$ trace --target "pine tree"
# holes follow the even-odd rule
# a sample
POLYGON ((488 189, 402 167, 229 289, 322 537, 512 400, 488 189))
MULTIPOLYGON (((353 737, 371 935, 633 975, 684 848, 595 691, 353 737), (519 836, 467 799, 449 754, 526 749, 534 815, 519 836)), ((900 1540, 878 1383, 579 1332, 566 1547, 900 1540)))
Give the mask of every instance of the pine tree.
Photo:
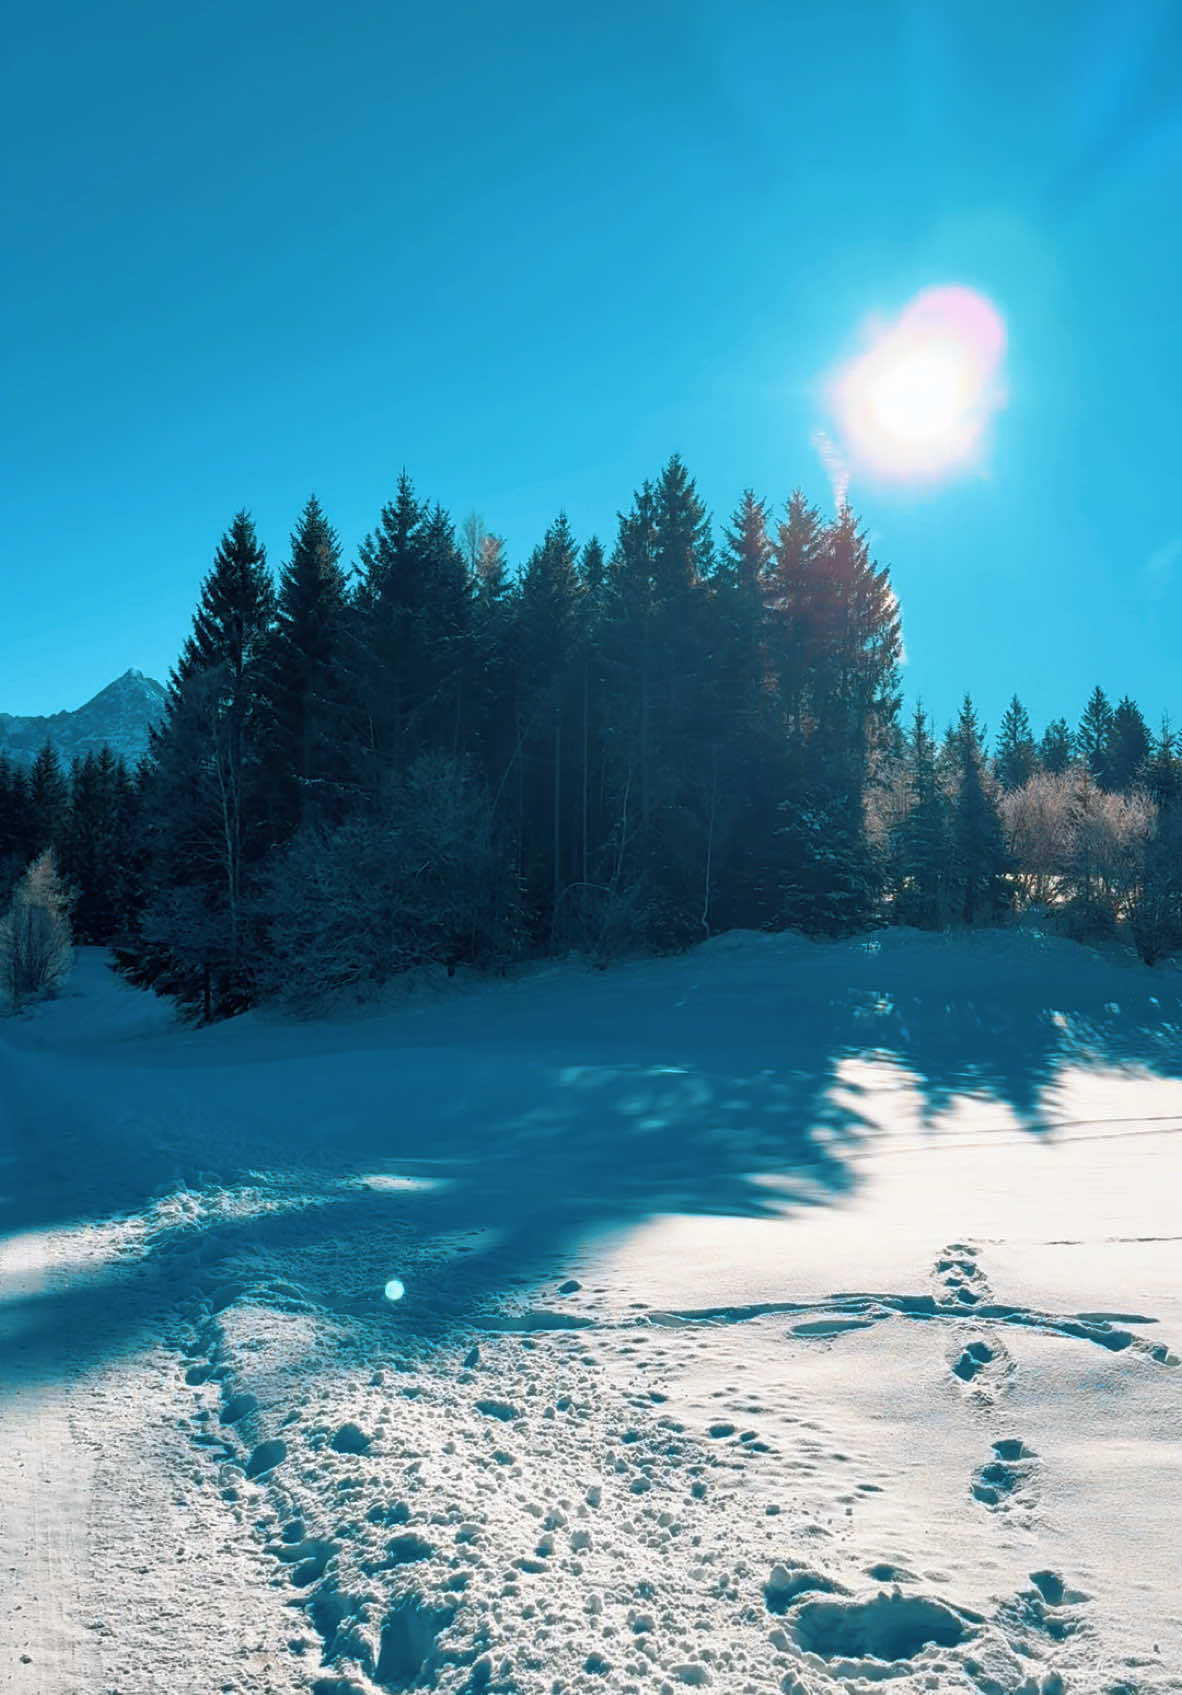
POLYGON ((0 751, 0 906, 4 902, 23 870, 32 852, 32 825, 29 817, 27 784, 24 771, 0 751))
POLYGON ((983 755, 983 733, 970 697, 965 694, 953 738, 957 783, 953 819, 955 870, 961 919, 967 924, 997 922, 1013 900, 1005 877, 1012 864, 983 755))
POLYGON ((527 911, 533 912, 539 936, 550 937, 563 885, 577 877, 574 831, 563 825, 572 808, 565 791, 573 789, 578 710, 575 667, 581 585, 576 542, 565 514, 560 514, 530 557, 521 577, 515 610, 515 701, 519 770, 519 833, 522 879, 527 892, 527 911))
POLYGON ((795 496, 779 541, 774 589, 776 617, 789 620, 781 631, 779 673, 789 746, 788 792, 782 804, 786 922, 832 934, 853 928, 872 917, 880 890, 880 871, 866 834, 865 809, 869 779, 876 754, 893 733, 899 707, 898 670, 901 642, 898 607, 886 569, 871 561, 865 535, 848 506, 816 537, 809 509, 795 496))
POLYGON ((674 454, 666 464, 656 485, 654 504, 653 565, 655 583, 663 600, 672 601, 689 596, 710 574, 713 556, 709 517, 698 496, 695 484, 678 455, 674 454))
POLYGON ((132 903, 131 881, 135 847, 136 813, 134 787, 123 763, 105 744, 100 752, 76 761, 72 770, 69 816, 61 868, 75 890, 73 914, 74 933, 81 941, 92 944, 108 944, 127 925, 132 903))
POLYGON ((645 483, 620 521, 618 539, 610 563, 602 622, 606 720, 610 725, 606 852, 613 866, 606 880, 618 888, 622 877, 643 890, 650 915, 649 936, 671 946, 700 933, 700 913, 708 846, 711 776, 701 759, 708 742, 709 590, 713 553, 708 515, 682 462, 674 455, 655 484, 645 483))
POLYGON ((471 579, 446 512, 420 502, 405 471, 401 474, 394 501, 383 507, 377 529, 365 538, 360 550, 351 636, 359 691, 355 709, 358 739, 366 750, 369 790, 375 795, 390 776, 405 769, 416 754, 429 748, 455 752, 462 740, 464 712, 476 710, 478 691, 464 692, 476 656, 472 641, 477 584, 471 579))
POLYGON ((1169 807, 1182 800, 1182 762, 1179 758, 1178 739, 1170 728, 1168 719, 1163 719, 1159 735, 1154 741, 1144 768, 1145 787, 1153 800, 1160 808, 1169 807))
POLYGON ((1151 752, 1152 741, 1146 724, 1138 706, 1126 695, 1113 712, 1103 752, 1103 786, 1110 791, 1125 792, 1138 781, 1151 752))
POLYGON ((820 644, 818 624, 817 587, 825 530, 819 510, 808 503, 802 491, 797 488, 787 502, 785 518, 778 526, 773 551, 773 562, 766 593, 769 630, 769 658, 774 673, 788 738, 799 747, 808 734, 811 724, 810 678, 820 644))
POLYGON ((943 928, 951 916, 949 903, 953 866, 953 850, 950 807, 938 776, 936 749, 922 703, 916 709, 905 753, 910 806, 891 843, 896 895, 894 915, 897 922, 929 929, 943 928))
POLYGON ((267 722, 267 775, 271 793, 271 840, 284 841, 296 827, 338 818, 342 811, 343 710, 340 671, 343 662, 347 600, 338 539, 314 496, 309 499, 292 534, 290 556, 280 573, 273 635, 266 661, 264 682, 267 722))
POLYGON ((1014 694, 1001 722, 995 759, 996 775, 1004 792, 1011 792, 1023 787, 1034 773, 1037 763, 1037 755, 1028 715, 1018 697, 1014 694))
POLYGON ((1039 764, 1047 775, 1062 775, 1069 769, 1074 751, 1074 739, 1065 718, 1059 717, 1048 724, 1039 746, 1039 764))
POLYGON ((593 535, 584 546, 580 559, 580 576, 584 590, 594 603, 601 596, 605 586, 607 574, 606 562, 603 548, 597 536, 593 535))
POLYGON ((69 784, 55 747, 47 740, 36 756, 28 775, 26 795, 26 814, 28 822, 28 845, 31 853, 36 854, 47 848, 60 846, 64 838, 67 820, 69 799, 69 784))
POLYGON ((766 608, 774 565, 768 506, 746 489, 725 533, 725 545, 710 584, 709 615, 711 655, 708 672, 708 761, 711 876, 704 892, 703 921, 705 928, 758 927, 774 923, 779 915, 780 804, 786 791, 785 740, 775 691, 770 682, 769 621, 766 608))
POLYGON ((1103 689, 1098 684, 1089 699, 1078 728, 1076 740, 1080 755, 1093 778, 1099 783, 1104 779, 1107 748, 1113 720, 1112 710, 1103 689))
POLYGON ((1142 882, 1132 904, 1131 925, 1135 946, 1148 965, 1182 949, 1182 767, 1168 723, 1164 723, 1145 767, 1146 786, 1157 806, 1157 820, 1146 845, 1142 882))
POLYGON ((262 780, 265 663, 270 647, 275 594, 250 515, 239 511, 217 550, 177 666, 171 678, 164 721, 151 740, 145 809, 150 820, 148 881, 152 892, 139 919, 139 933, 119 955, 133 980, 150 983, 211 1017, 245 1003, 250 993, 245 930, 248 875, 269 844, 262 780))
POLYGON ((774 551, 768 528, 770 516, 767 503, 760 500, 749 487, 744 492, 725 535, 724 570, 729 578, 760 603, 767 589, 773 565, 774 551))

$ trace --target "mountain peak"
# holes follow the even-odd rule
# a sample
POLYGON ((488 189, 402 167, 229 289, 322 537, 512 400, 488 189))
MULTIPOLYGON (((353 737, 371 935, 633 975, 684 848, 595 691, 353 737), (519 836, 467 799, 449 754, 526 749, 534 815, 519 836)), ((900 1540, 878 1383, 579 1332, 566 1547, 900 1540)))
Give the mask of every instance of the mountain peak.
POLYGON ((64 762, 96 752, 105 744, 129 763, 136 763, 147 750, 150 730, 161 718, 167 696, 164 686, 137 668, 130 668, 77 709, 44 716, 19 716, 0 713, 0 752, 22 765, 31 763, 42 746, 50 741, 64 762))

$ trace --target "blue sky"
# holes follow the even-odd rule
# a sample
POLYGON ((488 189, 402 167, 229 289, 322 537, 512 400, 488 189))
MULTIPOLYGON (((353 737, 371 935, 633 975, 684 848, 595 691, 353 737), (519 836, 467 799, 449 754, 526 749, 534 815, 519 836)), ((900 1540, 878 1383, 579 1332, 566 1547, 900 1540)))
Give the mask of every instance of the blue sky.
POLYGON ((217 540, 237 507, 250 506, 276 565, 302 502, 315 489, 352 555, 405 464, 420 490, 461 516, 477 509, 520 561, 561 507, 580 535, 613 536, 616 513, 674 449, 683 454, 720 528, 747 483, 779 504, 796 483, 828 503, 829 483, 814 447, 824 374, 853 350, 868 314, 897 312, 919 289, 952 282, 982 290, 1007 321, 1009 403, 995 423, 988 466, 928 489, 850 483, 903 602, 908 686, 946 720, 967 685, 993 726, 1015 688, 1036 720, 1079 713, 1094 682, 1182 722, 1182 683, 1175 660, 1182 603, 1182 515, 1175 502, 1182 378, 1182 7, 1151 3, 755 3, 544 5, 235 4, 116 4, 22 9, 8 20, 0 141, 4 228, 0 710, 36 712, 77 705, 129 665, 163 677, 176 655, 217 540))

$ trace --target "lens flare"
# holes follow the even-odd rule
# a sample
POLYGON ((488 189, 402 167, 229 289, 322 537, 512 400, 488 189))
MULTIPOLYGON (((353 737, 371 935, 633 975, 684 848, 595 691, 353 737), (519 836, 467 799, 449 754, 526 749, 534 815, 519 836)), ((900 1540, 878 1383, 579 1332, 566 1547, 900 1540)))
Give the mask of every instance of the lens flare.
POLYGON ((932 480, 981 463, 988 424, 1006 400, 999 373, 1006 346, 1005 325, 996 307, 982 295, 966 287, 948 286, 923 290, 894 320, 878 330, 868 348, 836 370, 827 388, 845 458, 854 466, 889 480, 932 480))

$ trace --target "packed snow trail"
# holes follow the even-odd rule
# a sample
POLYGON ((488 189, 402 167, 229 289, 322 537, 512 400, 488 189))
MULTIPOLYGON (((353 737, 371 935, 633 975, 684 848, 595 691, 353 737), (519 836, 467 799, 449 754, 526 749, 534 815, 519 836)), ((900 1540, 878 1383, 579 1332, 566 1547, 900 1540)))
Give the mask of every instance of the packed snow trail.
POLYGON ((83 1692, 98 1687, 99 1668, 94 1639, 82 1628, 88 1549, 88 1522, 93 1480, 93 1453, 73 1433, 73 1394, 62 1393, 59 1379, 70 1371, 65 1355, 52 1362, 54 1382, 22 1383, 18 1325, 5 1322, 8 1308, 37 1299, 52 1277, 51 1247, 44 1237, 32 1234, 5 1241, 0 1247, 0 1343, 8 1362, 4 1397, 0 1405, 0 1562, 4 1599, 0 1625, 0 1688, 46 1695, 59 1691, 83 1692))
POLYGON ((13 1602, 0 1624, 0 1689, 131 1694, 233 1689, 357 1695, 430 1686, 452 1695, 713 1687, 762 1695, 941 1689, 972 1695, 1154 1695, 1182 1688, 1182 1615, 1168 1557, 1182 1509, 1182 1337, 1180 979, 1023 934, 948 939, 893 933, 819 948, 792 937, 724 937, 687 956, 595 974, 553 966, 505 983, 420 984, 385 1011, 294 1027, 262 1015, 188 1032, 85 955, 64 999, 0 1029, 0 1569, 13 1602))
MULTIPOLYGON (((265 1584, 265 1563, 249 1539, 227 1540, 223 1506, 177 1434, 189 1397, 162 1334, 183 1290, 149 1277, 142 1218, 79 1219, 5 1235, 0 1241, 0 1688, 16 1695, 126 1695, 239 1688, 281 1694, 304 1685, 288 1676, 287 1614, 265 1584), (137 1317, 130 1339, 120 1318, 130 1311, 137 1317)), ((44 1210, 36 1176, 62 1180, 62 1156, 80 1158, 70 1097, 56 1092, 46 1070, 0 1038, 0 1195, 7 1215, 44 1210)), ((106 1155, 99 1112, 89 1158, 101 1164, 106 1155)))

